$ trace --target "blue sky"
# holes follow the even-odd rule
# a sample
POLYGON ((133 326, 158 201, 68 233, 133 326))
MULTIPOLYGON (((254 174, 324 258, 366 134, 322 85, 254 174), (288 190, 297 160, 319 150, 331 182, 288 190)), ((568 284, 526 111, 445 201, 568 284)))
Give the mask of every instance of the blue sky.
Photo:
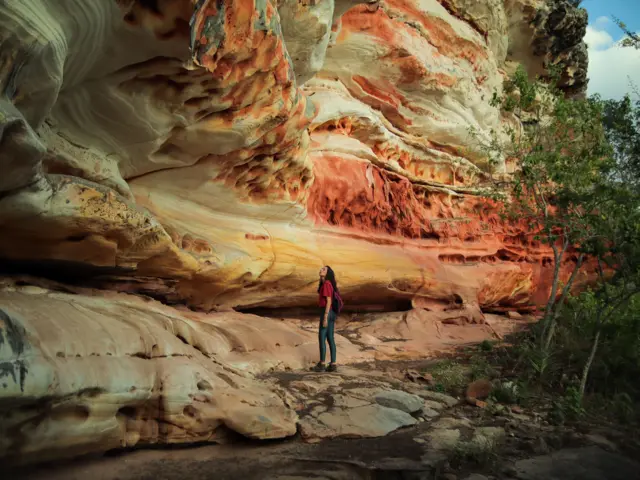
MULTIPOLYGON (((586 9, 589 13, 589 19, 590 23, 594 23, 599 17, 607 17, 611 18, 614 16, 620 18, 633 31, 640 31, 640 0, 583 0, 582 7, 586 9)), ((621 31, 615 24, 611 23, 605 30, 616 40, 622 37, 621 31)))
POLYGON ((589 57, 590 61, 589 70, 589 94, 598 93, 605 98, 620 98, 627 93, 632 93, 631 82, 640 85, 640 51, 628 48, 621 48, 617 43, 624 35, 611 18, 615 16, 621 19, 631 31, 640 32, 640 0, 584 0, 581 6, 589 11, 589 24, 585 40, 589 48, 589 57))

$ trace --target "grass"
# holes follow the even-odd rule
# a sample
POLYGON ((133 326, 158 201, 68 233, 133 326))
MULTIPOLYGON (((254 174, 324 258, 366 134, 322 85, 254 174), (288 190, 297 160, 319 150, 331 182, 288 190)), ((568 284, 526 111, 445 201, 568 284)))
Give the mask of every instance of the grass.
POLYGON ((445 359, 440 361, 435 365, 422 373, 428 373, 433 377, 434 381, 433 389, 440 392, 456 395, 462 395, 470 382, 480 379, 493 379, 499 377, 499 371, 489 363, 486 357, 486 347, 481 344, 469 353, 460 360, 454 359, 445 359))
POLYGON ((499 458, 498 451, 499 453, 498 443, 492 439, 485 439, 479 442, 475 441, 464 442, 457 444, 449 459, 450 463, 455 466, 470 464, 483 468, 489 467, 496 464, 499 458))
MULTIPOLYGON (((602 392, 589 391, 582 400, 578 394, 575 371, 571 371, 572 343, 563 340, 565 332, 560 328, 557 336, 559 344, 547 354, 540 353, 536 339, 539 332, 534 328, 515 334, 504 343, 485 341, 475 346, 466 348, 455 357, 441 360, 424 372, 430 374, 434 381, 431 389, 456 396, 463 396, 469 383, 478 379, 492 380, 493 390, 486 402, 485 414, 490 415, 503 413, 509 406, 516 405, 545 414, 550 423, 556 425, 566 425, 585 422, 594 423, 613 423, 621 425, 640 423, 640 405, 633 396, 620 389, 611 388, 602 392)), ((619 382, 611 385, 619 388, 619 382)))
POLYGON ((446 359, 439 362, 427 372, 432 375, 434 382, 433 390, 450 393, 457 395, 461 394, 466 387, 470 374, 470 368, 467 366, 450 359, 446 359))

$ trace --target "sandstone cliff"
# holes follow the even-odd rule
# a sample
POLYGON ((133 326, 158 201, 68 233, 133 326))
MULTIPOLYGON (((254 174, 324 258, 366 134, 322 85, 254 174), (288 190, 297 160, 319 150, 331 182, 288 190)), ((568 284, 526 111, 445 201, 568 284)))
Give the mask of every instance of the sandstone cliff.
MULTIPOLYGON (((582 40, 587 17, 561 0, 388 0, 366 3, 344 0, 8 0, 0 6, 0 252, 3 273, 24 273, 108 290, 144 294, 168 304, 181 304, 200 311, 313 306, 318 267, 328 263, 338 272, 341 289, 349 308, 395 310, 416 307, 441 312, 457 309, 459 318, 482 323, 483 311, 530 308, 545 297, 550 252, 526 236, 526 225, 504 225, 479 191, 487 183, 487 165, 478 153, 470 129, 482 137, 518 121, 489 106, 490 98, 517 64, 524 64, 532 75, 544 74, 552 63, 563 67, 562 87, 571 95, 584 92, 587 60, 582 40)), ((108 435, 100 447, 87 443, 88 431, 68 438, 87 450, 143 441, 190 441, 214 438, 215 426, 223 424, 246 435, 267 438, 294 433, 295 420, 281 399, 259 385, 244 393, 242 378, 227 377, 216 352, 185 354, 170 319, 138 309, 134 319, 103 299, 98 306, 51 299, 30 303, 9 288, 1 299, 3 330, 16 332, 30 347, 0 341, 0 357, 12 371, 1 395, 10 404, 29 404, 39 397, 76 398, 69 409, 38 408, 11 422, 13 436, 35 411, 49 419, 94 418, 76 399, 109 394, 108 429, 95 422, 79 423, 108 435), (187 428, 188 436, 166 433, 187 421, 186 400, 177 401, 181 412, 148 406, 171 392, 194 396, 202 382, 250 406, 245 410, 208 407, 205 424, 187 428), (128 359, 108 375, 96 374, 108 354, 87 346, 100 334, 85 329, 95 316, 111 317, 122 323, 145 321, 143 344, 103 331, 128 359), (159 431, 125 427, 140 416, 140 407, 166 426, 159 431), (81 310, 85 318, 74 323, 59 312, 71 307, 81 310), (144 402, 123 386, 147 392, 144 402), (44 319, 47 309, 58 310, 57 319, 44 319), (76 364, 64 360, 75 355, 85 360, 76 364), (94 368, 84 356, 99 356, 94 368), (145 368, 157 372, 151 385, 145 368), (32 361, 28 375, 21 364, 32 361)), ((35 443, 31 434, 0 447, 1 451, 56 452, 50 445, 59 432, 53 427, 35 443)), ((502 162, 496 172, 507 176, 516 166, 502 162)), ((209 396, 202 402, 220 402, 220 396, 209 396)))
MULTIPOLYGON (((449 304, 455 296, 482 307, 525 305, 535 300, 546 252, 524 242, 517 228, 507 232, 474 192, 485 180, 485 168, 475 152, 469 128, 485 135, 508 120, 487 102, 517 60, 539 74, 548 63, 578 56, 585 18, 559 14, 540 0, 431 1, 387 1, 368 5, 334 1, 224 2, 175 0, 100 2, 83 0, 31 1, 5 3, 2 12, 2 113, 0 255, 22 271, 39 265, 39 274, 85 273, 109 288, 137 291, 207 310, 214 308, 313 304, 315 271, 324 263, 334 266, 349 304, 374 303, 380 298, 425 298, 449 304)), ((584 63, 567 66, 567 86, 584 88, 584 63)))

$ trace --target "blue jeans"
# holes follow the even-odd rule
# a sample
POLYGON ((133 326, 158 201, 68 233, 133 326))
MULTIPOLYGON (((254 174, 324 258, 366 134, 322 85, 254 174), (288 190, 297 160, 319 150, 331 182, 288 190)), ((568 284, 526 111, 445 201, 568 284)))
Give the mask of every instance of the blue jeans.
POLYGON ((322 325, 325 313, 325 308, 322 308, 320 313, 319 336, 320 358, 320 362, 324 363, 326 355, 326 343, 328 340, 331 359, 331 363, 336 363, 336 345, 334 337, 334 332, 336 317, 336 313, 332 310, 329 311, 327 326, 325 329, 322 325))

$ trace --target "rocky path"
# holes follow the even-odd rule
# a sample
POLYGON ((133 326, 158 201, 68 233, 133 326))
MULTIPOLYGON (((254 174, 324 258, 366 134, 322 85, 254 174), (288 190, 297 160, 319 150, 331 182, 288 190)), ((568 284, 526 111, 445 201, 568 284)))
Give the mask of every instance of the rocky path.
POLYGON ((394 373, 344 366, 339 373, 276 372, 265 378, 300 415, 299 433, 291 440, 269 443, 255 443, 230 436, 228 444, 175 449, 137 450, 77 461, 65 465, 45 466, 32 471, 16 471, 12 477, 37 480, 88 479, 94 480, 183 479, 334 479, 412 479, 481 480, 485 479, 540 480, 632 480, 640 477, 640 465, 620 454, 615 441, 600 435, 559 430, 546 424, 534 415, 506 410, 500 415, 488 414, 482 409, 464 404, 450 396, 429 390, 419 381, 404 381, 401 369, 394 373))

